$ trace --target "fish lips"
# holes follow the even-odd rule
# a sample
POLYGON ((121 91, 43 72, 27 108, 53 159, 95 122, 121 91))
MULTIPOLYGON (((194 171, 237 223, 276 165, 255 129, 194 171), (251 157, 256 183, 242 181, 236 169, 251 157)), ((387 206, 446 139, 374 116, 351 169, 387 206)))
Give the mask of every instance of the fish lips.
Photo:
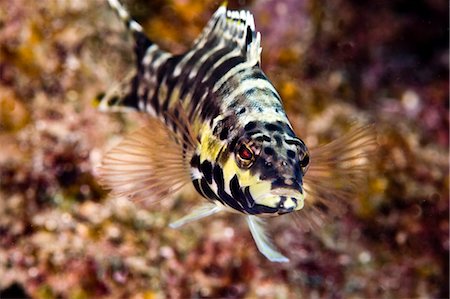
POLYGON ((244 191, 247 203, 256 203, 260 207, 266 207, 267 213, 266 214, 280 215, 292 212, 298 210, 302 209, 304 204, 304 196, 302 190, 297 190, 290 188, 278 188, 273 190, 269 190, 261 195, 261 193, 256 196, 252 196, 251 188, 246 187, 244 191))

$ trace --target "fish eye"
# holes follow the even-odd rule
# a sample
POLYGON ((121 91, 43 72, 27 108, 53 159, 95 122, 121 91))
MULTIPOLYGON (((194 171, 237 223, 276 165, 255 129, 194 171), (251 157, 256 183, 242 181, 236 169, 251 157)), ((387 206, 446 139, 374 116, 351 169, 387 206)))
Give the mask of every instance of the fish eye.
POLYGON ((303 173, 306 173, 307 170, 310 162, 310 158, 308 153, 306 152, 302 159, 299 162, 299 164, 302 169, 303 173))
POLYGON ((241 144, 237 152, 237 161, 239 166, 243 168, 249 168, 253 163, 255 159, 255 155, 253 151, 245 144, 241 144))

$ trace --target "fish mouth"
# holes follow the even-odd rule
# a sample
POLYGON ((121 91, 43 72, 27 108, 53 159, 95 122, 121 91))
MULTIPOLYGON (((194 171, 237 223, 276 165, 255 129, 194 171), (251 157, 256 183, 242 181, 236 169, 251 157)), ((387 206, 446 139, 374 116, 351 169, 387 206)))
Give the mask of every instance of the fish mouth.
POLYGON ((261 205, 277 209, 276 214, 280 214, 278 215, 289 213, 298 210, 302 209, 304 205, 304 195, 301 190, 298 190, 290 188, 276 188, 278 189, 268 190, 268 192, 261 193, 254 197, 255 202, 261 205))

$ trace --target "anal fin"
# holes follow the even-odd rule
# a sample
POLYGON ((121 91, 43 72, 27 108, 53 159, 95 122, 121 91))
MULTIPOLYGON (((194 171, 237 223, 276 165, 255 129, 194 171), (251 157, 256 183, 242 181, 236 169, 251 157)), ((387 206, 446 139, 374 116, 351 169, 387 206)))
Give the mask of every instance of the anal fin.
POLYGON ((196 207, 192 212, 178 220, 169 224, 170 227, 176 229, 181 227, 188 223, 204 218, 219 212, 221 209, 220 207, 214 204, 210 203, 205 203, 196 207))
POLYGON ((289 259, 279 252, 274 245, 267 234, 265 227, 265 223, 263 219, 259 218, 256 216, 247 216, 247 222, 258 249, 266 258, 273 262, 289 262, 289 259))

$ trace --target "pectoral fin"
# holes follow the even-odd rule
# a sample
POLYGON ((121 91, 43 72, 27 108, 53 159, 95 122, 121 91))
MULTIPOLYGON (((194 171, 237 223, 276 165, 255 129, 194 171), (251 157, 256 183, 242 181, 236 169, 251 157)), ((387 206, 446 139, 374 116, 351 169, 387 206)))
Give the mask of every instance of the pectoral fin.
POLYGON ((146 200, 157 201, 172 195, 182 187, 191 182, 189 170, 189 161, 195 146, 180 137, 169 130, 166 125, 156 118, 147 118, 143 127, 125 137, 123 141, 106 154, 99 169, 100 177, 100 183, 107 188, 112 190, 112 196, 124 196, 136 201, 146 200))
POLYGON ((290 260, 280 253, 276 248, 269 238, 266 232, 264 225, 265 225, 264 220, 255 216, 247 216, 247 222, 253 237, 260 252, 272 262, 287 262, 290 260))
POLYGON ((220 207, 214 204, 210 203, 204 203, 204 204, 197 206, 192 212, 178 220, 169 224, 170 227, 175 229, 180 227, 186 224, 203 218, 214 214, 220 211, 221 209, 220 207))
POLYGON ((305 201, 304 208, 296 213, 293 213, 294 219, 301 227, 315 231, 324 223, 332 219, 334 215, 339 215, 343 213, 347 204, 354 198, 356 193, 362 192, 367 185, 367 177, 373 160, 376 155, 377 145, 377 136, 374 126, 356 126, 348 133, 335 140, 328 144, 315 148, 310 149, 311 162, 307 172, 304 177, 305 201))

